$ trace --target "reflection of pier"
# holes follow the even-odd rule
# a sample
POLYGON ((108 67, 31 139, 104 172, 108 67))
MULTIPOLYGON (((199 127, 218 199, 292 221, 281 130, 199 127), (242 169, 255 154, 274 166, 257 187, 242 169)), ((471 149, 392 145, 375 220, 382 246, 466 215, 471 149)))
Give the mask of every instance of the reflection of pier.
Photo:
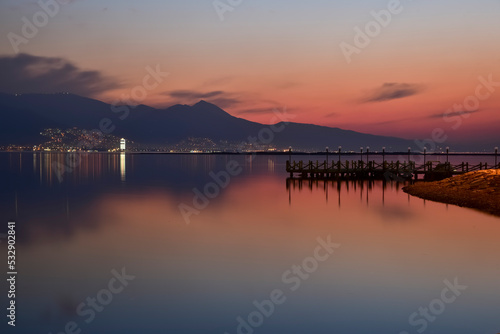
POLYGON ((361 160, 356 161, 334 162, 329 163, 316 161, 317 162, 310 161, 306 163, 302 161, 296 162, 287 161, 286 166, 286 171, 290 174, 290 178, 294 178, 297 174, 298 178, 306 179, 382 179, 389 180, 418 179, 421 174, 425 180, 434 180, 441 179, 473 171, 483 170, 491 168, 499 168, 499 165, 489 165, 486 163, 482 163, 475 165, 471 165, 467 162, 463 162, 459 164, 452 164, 448 162, 443 163, 434 161, 428 161, 418 167, 414 161, 405 162, 395 161, 378 163, 374 161, 365 162, 361 160))
MULTIPOLYGON (((336 180, 313 178, 287 178, 286 183, 286 187, 289 197, 289 202, 291 205, 292 199, 292 192, 299 191, 308 190, 311 192, 321 190, 325 191, 325 198, 327 203, 329 200, 329 192, 332 190, 337 193, 339 208, 341 205, 342 191, 349 193, 350 191, 359 192, 360 201, 366 201, 366 205, 368 206, 370 202, 370 193, 377 184, 382 186, 382 196, 381 200, 383 206, 385 203, 385 193, 387 188, 394 189, 399 192, 403 185, 408 184, 408 181, 402 182, 397 180, 393 182, 386 182, 385 180, 377 181, 370 179, 366 180, 356 179, 340 179, 336 180)), ((408 197, 408 201, 410 201, 410 194, 404 194, 408 197)))

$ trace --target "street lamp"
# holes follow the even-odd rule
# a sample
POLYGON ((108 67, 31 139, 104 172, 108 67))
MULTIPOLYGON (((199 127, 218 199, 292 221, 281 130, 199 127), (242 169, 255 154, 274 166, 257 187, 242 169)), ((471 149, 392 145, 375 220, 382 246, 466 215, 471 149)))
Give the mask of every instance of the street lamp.
POLYGON ((367 165, 369 161, 369 152, 370 148, 371 147, 367 146, 367 165))
POLYGON ((291 158, 292 148, 293 147, 289 146, 289 159, 291 165, 291 158))
POLYGON ((385 161, 385 149, 387 148, 383 147, 382 149, 383 155, 383 164, 385 161))
POLYGON ((326 156, 327 168, 328 166, 328 161, 329 163, 328 158, 329 148, 327 145, 326 150, 326 156))
POLYGON ((363 151, 363 147, 360 147, 361 154, 360 159, 362 162, 363 158, 362 160, 363 151))
POLYGON ((408 147, 408 162, 410 162, 411 152, 411 147, 408 147))
POLYGON ((341 160, 341 152, 342 146, 339 146, 338 148, 339 162, 340 164, 341 160))

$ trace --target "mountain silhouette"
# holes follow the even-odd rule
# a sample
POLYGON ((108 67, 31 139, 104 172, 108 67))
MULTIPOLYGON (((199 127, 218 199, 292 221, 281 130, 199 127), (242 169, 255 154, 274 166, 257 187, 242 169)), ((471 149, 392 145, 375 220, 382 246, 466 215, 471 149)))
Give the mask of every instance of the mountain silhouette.
MULTIPOLYGON (((0 94, 0 144, 32 144, 44 141, 39 134, 44 128, 67 128, 76 127, 89 130, 99 129, 101 124, 110 129, 113 135, 126 138, 139 143, 159 145, 172 144, 191 137, 224 140, 231 142, 248 142, 249 137, 257 137, 268 126, 233 116, 217 106, 203 100, 193 105, 175 105, 165 109, 158 109, 143 105, 134 106, 112 105, 96 100, 72 94, 60 93, 58 94, 28 94, 16 95, 0 94)), ((335 128, 310 124, 279 122, 274 128, 284 130, 273 133, 272 144, 280 148, 291 147, 302 150, 322 150, 329 145, 334 151, 340 145, 345 150, 359 150, 359 146, 371 146, 373 150, 380 150, 385 146, 388 151, 406 151, 409 146, 415 146, 413 141, 399 138, 373 135, 335 128)), ((266 134, 271 133, 267 129, 266 134)), ((268 136, 263 136, 267 140, 268 136)))

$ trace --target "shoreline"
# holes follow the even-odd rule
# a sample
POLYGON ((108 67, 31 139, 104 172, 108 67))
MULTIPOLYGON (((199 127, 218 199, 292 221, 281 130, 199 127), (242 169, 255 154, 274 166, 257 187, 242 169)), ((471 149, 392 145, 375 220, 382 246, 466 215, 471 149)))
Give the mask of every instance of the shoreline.
MULTIPOLYGON (((84 151, 86 150, 70 152, 53 150, 49 151, 39 150, 41 151, 23 150, 0 150, 0 153, 42 153, 46 154, 63 153, 101 153, 112 154, 116 153, 137 154, 155 154, 176 155, 174 154, 191 155, 252 155, 301 156, 327 156, 326 152, 291 151, 291 153, 287 151, 258 151, 252 152, 248 151, 238 152, 233 151, 201 152, 189 152, 177 151, 173 152, 165 151, 133 151, 127 150, 122 152, 120 151, 84 151)), ((496 153, 486 152, 450 152, 448 157, 459 156, 478 156, 495 157, 496 153)), ((369 156, 401 156, 406 157, 409 152, 387 152, 375 151, 373 152, 369 152, 369 156)), ((341 156, 360 156, 360 152, 349 151, 341 152, 341 156)), ((426 153, 425 155, 428 156, 446 157, 447 153, 426 153)), ((338 153, 335 151, 329 151, 328 156, 333 158, 338 157, 338 153)), ((412 152, 410 156, 424 156, 423 152, 412 152)), ((367 154, 365 151, 363 154, 365 160, 367 154)))
POLYGON ((428 200, 474 209, 500 217, 500 170, 488 169, 490 170, 477 171, 445 179, 445 180, 430 182, 419 182, 409 186, 403 187, 403 191, 413 196, 428 200))

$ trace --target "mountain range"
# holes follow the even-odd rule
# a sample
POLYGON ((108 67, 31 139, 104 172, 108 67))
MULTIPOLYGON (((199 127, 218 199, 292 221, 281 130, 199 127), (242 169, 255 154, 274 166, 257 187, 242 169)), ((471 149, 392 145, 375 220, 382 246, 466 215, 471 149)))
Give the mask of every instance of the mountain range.
MULTIPOLYGON (((19 95, 0 94, 0 144, 31 144, 43 142, 40 131, 47 128, 67 128, 76 127, 89 130, 103 128, 111 130, 111 134, 144 144, 162 145, 175 143, 188 138, 209 138, 215 141, 244 142, 251 136, 256 137, 260 134, 267 140, 270 130, 262 131, 269 126, 233 116, 211 103, 201 101, 193 105, 176 105, 163 109, 154 108, 144 105, 131 107, 126 105, 116 106, 93 99, 66 93, 56 94, 25 94, 19 95)), ((338 128, 291 122, 277 122, 273 129, 282 129, 273 133, 272 144, 279 148, 292 147, 299 150, 324 150, 327 145, 335 151, 339 145, 346 151, 351 150, 358 151, 360 147, 370 146, 374 152, 386 146, 387 151, 406 151, 408 147, 418 149, 413 141, 399 138, 366 134, 338 128)))

